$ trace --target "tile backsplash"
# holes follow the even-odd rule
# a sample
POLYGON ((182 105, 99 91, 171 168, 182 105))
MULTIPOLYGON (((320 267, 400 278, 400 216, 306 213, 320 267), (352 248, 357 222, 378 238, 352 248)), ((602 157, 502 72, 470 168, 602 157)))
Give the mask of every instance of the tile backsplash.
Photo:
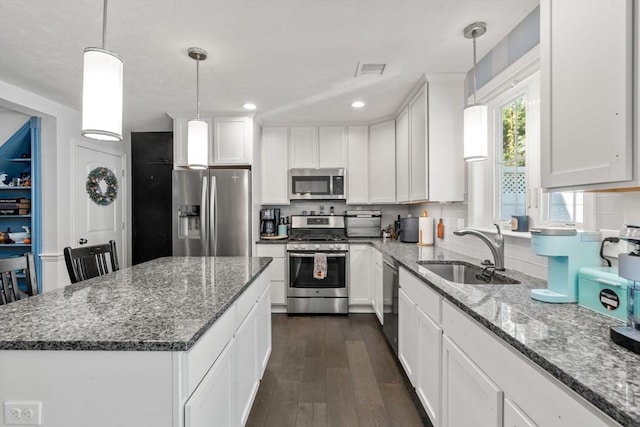
MULTIPOLYGON (((323 205, 325 214, 329 213, 329 207, 334 206, 335 214, 344 214, 344 210, 371 209, 378 209, 382 211, 382 227, 384 228, 395 221, 398 215, 402 217, 411 216, 420 216, 426 208, 429 217, 435 217, 436 223, 441 217, 445 226, 445 234, 443 239, 435 239, 436 245, 477 258, 492 259, 492 255, 485 243, 476 238, 467 236, 462 237, 452 234, 457 229, 466 226, 467 218, 467 203, 426 203, 411 205, 347 205, 344 201, 336 202, 294 202, 290 205, 274 206, 264 206, 271 208, 281 208, 281 216, 298 215, 304 210, 320 212, 323 205)), ((634 192, 598 193, 595 198, 596 208, 596 229, 603 231, 603 237, 616 236, 625 224, 640 224, 640 191, 634 192)), ((507 268, 518 270, 535 277, 547 279, 547 258, 532 253, 530 238, 506 235, 505 240, 505 264, 507 268)), ((615 266, 618 253, 630 251, 626 241, 618 244, 606 244, 604 254, 611 258, 615 266)))

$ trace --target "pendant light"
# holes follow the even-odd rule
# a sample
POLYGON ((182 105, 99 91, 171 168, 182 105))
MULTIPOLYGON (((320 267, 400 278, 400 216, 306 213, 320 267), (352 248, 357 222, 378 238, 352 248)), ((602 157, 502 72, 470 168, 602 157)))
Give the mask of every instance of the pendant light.
POLYGON ((107 0, 103 1, 103 21, 102 48, 89 47, 84 50, 82 124, 82 135, 92 139, 107 141, 122 141, 123 69, 123 59, 116 53, 106 50, 107 0))
POLYGON ((486 33, 486 24, 483 22, 476 22, 466 27, 463 32, 466 39, 473 39, 473 81, 474 85, 473 100, 473 104, 468 106, 464 110, 464 160, 468 162, 486 160, 488 148, 488 128, 487 113, 488 109, 486 105, 478 104, 476 100, 477 84, 476 59, 476 39, 486 33))
POLYGON ((187 127, 187 166, 192 169, 206 169, 208 161, 208 137, 209 133, 208 124, 205 120, 200 119, 199 110, 199 62, 207 59, 207 53, 204 49, 193 47, 188 49, 188 56, 197 61, 196 62, 196 118, 188 120, 187 127))

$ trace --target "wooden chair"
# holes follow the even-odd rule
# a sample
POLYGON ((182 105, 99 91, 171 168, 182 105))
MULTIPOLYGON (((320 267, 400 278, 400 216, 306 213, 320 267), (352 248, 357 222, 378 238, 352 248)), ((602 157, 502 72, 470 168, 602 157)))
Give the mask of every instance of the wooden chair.
POLYGON ((71 283, 75 283, 95 277, 107 274, 119 270, 115 241, 111 240, 109 243, 97 245, 74 248, 68 247, 64 248, 64 256, 71 283))
POLYGON ((38 295, 38 288, 37 284, 34 257, 32 253, 25 253, 24 256, 13 258, 0 259, 0 306, 30 296, 38 295), (17 272, 24 272, 26 285, 26 293, 19 289, 17 272))

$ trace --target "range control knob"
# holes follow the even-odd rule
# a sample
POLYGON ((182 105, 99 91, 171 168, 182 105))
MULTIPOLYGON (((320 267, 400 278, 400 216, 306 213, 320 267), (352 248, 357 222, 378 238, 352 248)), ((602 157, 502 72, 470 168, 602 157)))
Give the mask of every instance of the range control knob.
POLYGON ((301 244, 300 246, 300 250, 301 248, 302 250, 306 248, 306 244, 301 244))
POLYGON ((340 250, 342 249, 342 245, 336 244, 335 246, 335 250, 340 250))
POLYGON ((320 249, 320 245, 318 244, 316 244, 315 247, 315 249, 320 249))
POLYGON ((330 249, 328 250, 333 250, 337 249, 336 246, 338 245, 329 244, 328 248, 330 249))

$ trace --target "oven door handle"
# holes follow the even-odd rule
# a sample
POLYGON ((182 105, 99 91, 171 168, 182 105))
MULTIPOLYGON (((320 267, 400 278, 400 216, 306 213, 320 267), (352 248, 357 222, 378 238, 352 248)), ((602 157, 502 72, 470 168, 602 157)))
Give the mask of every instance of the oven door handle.
MULTIPOLYGON (((293 253, 289 253, 289 257, 296 258, 312 258, 316 255, 314 254, 309 254, 293 253)), ((327 258, 342 258, 346 257, 346 253, 326 253, 327 258)), ((318 252, 321 253, 323 252, 318 252)))

